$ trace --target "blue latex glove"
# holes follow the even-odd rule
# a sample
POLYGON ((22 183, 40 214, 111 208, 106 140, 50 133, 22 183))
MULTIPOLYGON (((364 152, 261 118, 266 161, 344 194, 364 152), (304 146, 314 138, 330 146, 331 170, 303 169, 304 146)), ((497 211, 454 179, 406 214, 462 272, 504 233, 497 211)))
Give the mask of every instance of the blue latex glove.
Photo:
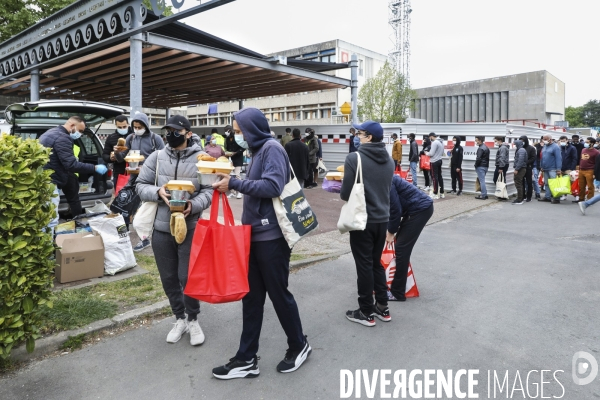
POLYGON ((102 175, 106 174, 108 170, 106 166, 102 164, 100 164, 95 166, 95 171, 100 174, 102 175))

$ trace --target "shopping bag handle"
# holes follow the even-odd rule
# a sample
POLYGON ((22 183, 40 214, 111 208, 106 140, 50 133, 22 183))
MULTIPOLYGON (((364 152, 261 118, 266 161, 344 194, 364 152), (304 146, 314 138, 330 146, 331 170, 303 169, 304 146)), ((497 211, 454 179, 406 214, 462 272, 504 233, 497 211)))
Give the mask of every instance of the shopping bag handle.
POLYGON ((213 192, 212 205, 211 203, 210 225, 214 226, 218 225, 219 203, 219 198, 221 198, 223 205, 223 209, 224 225, 229 226, 233 226, 235 225, 232 211, 228 202, 227 195, 216 190, 213 192))

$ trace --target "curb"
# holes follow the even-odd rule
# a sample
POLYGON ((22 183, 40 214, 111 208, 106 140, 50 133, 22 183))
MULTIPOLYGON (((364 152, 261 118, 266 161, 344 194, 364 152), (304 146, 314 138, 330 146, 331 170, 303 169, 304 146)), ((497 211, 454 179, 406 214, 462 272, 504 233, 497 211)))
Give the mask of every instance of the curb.
POLYGON ((119 325, 144 315, 156 312, 170 305, 168 300, 164 300, 157 303, 141 308, 128 311, 109 319, 105 319, 91 323, 85 327, 73 330, 60 332, 57 334, 36 340, 35 349, 32 353, 27 353, 25 346, 22 345, 14 349, 11 354, 11 360, 16 361, 25 361, 50 354, 60 349, 61 345, 67 341, 70 336, 74 336, 98 332, 119 325))
POLYGON ((336 258, 349 253, 352 251, 349 249, 347 250, 339 251, 324 255, 309 258, 296 261, 290 262, 290 270, 295 270, 308 265, 333 258, 336 258))

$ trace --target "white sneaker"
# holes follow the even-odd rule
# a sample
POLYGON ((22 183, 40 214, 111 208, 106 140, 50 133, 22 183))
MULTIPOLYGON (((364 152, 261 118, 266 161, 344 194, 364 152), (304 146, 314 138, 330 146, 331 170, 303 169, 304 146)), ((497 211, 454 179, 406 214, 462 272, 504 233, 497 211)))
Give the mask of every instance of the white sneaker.
POLYGON ((236 198, 238 199, 242 199, 242 194, 239 192, 238 191, 236 198))
POLYGON ((190 321, 189 320, 188 325, 190 336, 190 344, 193 346, 199 345, 203 343, 205 339, 205 336, 197 320, 193 320, 195 321, 190 321))
POLYGON ((184 319, 179 319, 173 324, 174 326, 167 336, 167 342, 170 343, 175 343, 179 341, 184 333, 188 332, 188 330, 189 330, 187 321, 184 319))
POLYGON ((564 196, 561 196, 560 200, 566 200, 567 196, 566 195, 562 195, 564 196))
POLYGON ((439 199, 438 195, 430 194, 430 195, 429 197, 433 200, 439 199))
POLYGON ((229 199, 233 198, 237 195, 236 194, 232 192, 227 196, 228 198, 229 199))
POLYGON ((426 186, 424 189, 424 191, 429 191, 430 190, 430 186, 426 186))
POLYGON ((438 196, 442 199, 446 198, 445 197, 445 194, 443 193, 442 193, 438 196))

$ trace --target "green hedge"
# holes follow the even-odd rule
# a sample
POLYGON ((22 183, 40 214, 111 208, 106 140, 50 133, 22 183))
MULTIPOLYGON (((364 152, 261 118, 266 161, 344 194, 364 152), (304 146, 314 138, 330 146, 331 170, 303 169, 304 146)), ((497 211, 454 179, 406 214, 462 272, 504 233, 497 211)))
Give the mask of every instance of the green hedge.
POLYGON ((52 277, 54 266, 53 254, 54 250, 52 235, 44 229, 54 217, 55 209, 51 202, 54 189, 50 177, 51 172, 41 169, 49 160, 50 150, 42 146, 38 141, 30 139, 24 140, 11 136, 0 136, 0 310, 0 358, 7 359, 13 346, 24 341, 29 352, 33 351, 38 332, 41 308, 47 306, 52 307, 51 297, 52 277))

